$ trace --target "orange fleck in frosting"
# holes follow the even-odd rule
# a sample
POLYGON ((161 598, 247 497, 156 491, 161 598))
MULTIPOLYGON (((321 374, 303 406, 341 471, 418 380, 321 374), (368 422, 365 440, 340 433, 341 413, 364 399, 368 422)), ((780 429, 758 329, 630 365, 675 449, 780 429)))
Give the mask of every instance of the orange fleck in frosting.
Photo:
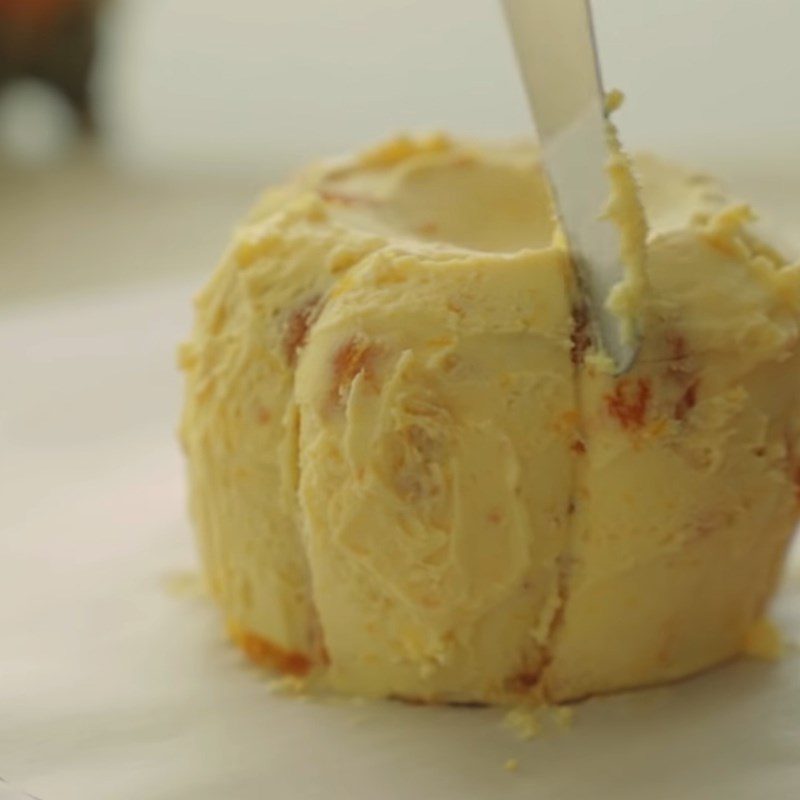
POLYGON ((231 638, 244 652, 250 660, 259 665, 268 667, 283 673, 299 677, 307 675, 311 668, 310 659, 304 653, 288 651, 276 645, 267 639, 255 634, 241 630, 231 624, 230 629, 231 638))
POLYGON ((308 335, 309 329, 318 315, 322 298, 316 294, 291 312, 285 324, 283 339, 283 350, 287 361, 291 366, 296 363, 298 351, 305 345, 308 335))
POLYGON ((333 359, 333 375, 330 393, 330 398, 333 405, 341 403, 355 378, 362 372, 369 381, 375 380, 374 367, 379 350, 377 346, 354 337, 345 342, 335 353, 333 359))
POLYGON ((652 393, 649 379, 641 378, 635 380, 624 378, 617 382, 613 393, 606 396, 607 412, 618 421, 624 429, 637 429, 643 427, 652 393))

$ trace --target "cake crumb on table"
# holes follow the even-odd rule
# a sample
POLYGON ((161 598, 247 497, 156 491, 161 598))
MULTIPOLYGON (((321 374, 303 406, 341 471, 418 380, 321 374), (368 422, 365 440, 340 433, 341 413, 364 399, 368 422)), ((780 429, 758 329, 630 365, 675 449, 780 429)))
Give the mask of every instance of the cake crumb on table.
POLYGON ((535 711, 532 709, 524 707, 518 707, 510 709, 506 714, 503 721, 504 726, 515 732, 520 739, 527 740, 532 739, 540 733, 541 727, 535 711))
POLYGON ((785 652, 784 644, 780 633, 773 623, 767 619, 763 618, 755 622, 746 633, 742 649, 744 655, 761 660, 774 661, 780 658, 785 652))
POLYGON ((308 682, 301 677, 293 675, 287 675, 271 680, 268 684, 268 690, 273 694, 299 696, 303 695, 306 691, 308 687, 308 682))
POLYGON ((554 733, 558 731, 565 732, 572 728, 575 712, 572 706, 545 705, 543 706, 519 705, 508 710, 503 718, 503 726, 511 731, 521 740, 530 740, 545 732, 554 733))
POLYGON ((162 583, 165 590, 170 596, 178 598, 193 599, 208 595, 207 587, 202 575, 199 572, 191 570, 173 570, 164 574, 162 578, 162 583))
POLYGON ((573 724, 575 714, 573 708, 569 706, 556 706, 551 708, 552 718, 561 730, 570 730, 573 724))
POLYGON ((508 758, 504 763, 503 767, 506 771, 510 772, 514 772, 518 770, 519 764, 518 760, 515 758, 508 758))

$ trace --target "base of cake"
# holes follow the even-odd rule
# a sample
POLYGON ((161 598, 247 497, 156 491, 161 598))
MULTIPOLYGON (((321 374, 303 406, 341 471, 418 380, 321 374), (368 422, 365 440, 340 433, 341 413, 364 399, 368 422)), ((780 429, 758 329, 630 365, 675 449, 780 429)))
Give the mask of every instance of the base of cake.
POLYGON ((242 629, 237 625, 229 621, 227 626, 230 638, 245 654, 251 661, 259 666, 270 668, 284 674, 299 677, 305 677, 311 670, 311 660, 304 654, 299 652, 286 650, 261 636, 242 629))

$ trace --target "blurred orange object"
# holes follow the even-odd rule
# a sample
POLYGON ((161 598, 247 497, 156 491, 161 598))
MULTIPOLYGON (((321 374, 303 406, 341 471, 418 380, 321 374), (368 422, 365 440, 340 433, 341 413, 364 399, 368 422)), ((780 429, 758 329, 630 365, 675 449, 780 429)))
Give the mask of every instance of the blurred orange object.
POLYGON ((91 105, 90 80, 96 49, 96 15, 104 0, 0 0, 0 91, 6 83, 21 78, 33 78, 51 86, 62 94, 72 106, 84 131, 89 132, 94 129, 94 118, 91 105))
POLYGON ((66 11, 77 6, 85 4, 85 0, 0 0, 0 16, 6 24, 10 20, 11 24, 26 25, 33 27, 48 23, 66 11))

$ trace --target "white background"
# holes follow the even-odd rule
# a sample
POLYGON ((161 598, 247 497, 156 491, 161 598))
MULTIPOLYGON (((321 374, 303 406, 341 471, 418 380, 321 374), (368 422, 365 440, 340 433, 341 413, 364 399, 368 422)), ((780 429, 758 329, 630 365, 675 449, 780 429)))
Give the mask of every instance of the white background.
MULTIPOLYGON (((458 132, 503 135, 529 131, 527 113, 496 0, 123 0, 118 10, 105 87, 110 104, 108 116, 118 154, 136 163, 218 169, 255 165, 293 164, 319 154, 349 148, 403 128, 440 127, 458 132)), ((619 117, 628 144, 692 157, 779 149, 795 161, 800 141, 800 61, 797 42, 800 14, 798 0, 594 0, 605 85, 623 88, 629 100, 619 117)))

